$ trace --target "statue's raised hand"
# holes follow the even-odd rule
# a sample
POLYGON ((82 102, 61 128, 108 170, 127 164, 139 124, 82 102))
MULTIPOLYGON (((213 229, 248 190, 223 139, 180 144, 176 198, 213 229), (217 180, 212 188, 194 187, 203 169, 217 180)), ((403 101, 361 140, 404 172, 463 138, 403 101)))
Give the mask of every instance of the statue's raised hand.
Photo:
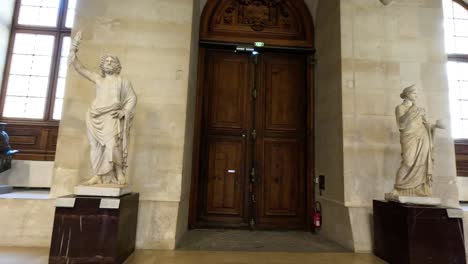
POLYGON ((75 61, 76 57, 76 53, 78 52, 82 37, 82 32, 80 31, 78 31, 72 41, 68 58, 68 64, 70 65, 75 61))

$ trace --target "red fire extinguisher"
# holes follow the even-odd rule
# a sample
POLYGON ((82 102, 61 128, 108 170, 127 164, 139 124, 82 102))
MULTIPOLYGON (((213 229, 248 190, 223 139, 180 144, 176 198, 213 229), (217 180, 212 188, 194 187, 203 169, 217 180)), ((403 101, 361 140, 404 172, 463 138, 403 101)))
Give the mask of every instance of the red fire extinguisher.
POLYGON ((315 229, 319 229, 321 226, 322 221, 321 206, 320 202, 316 201, 318 202, 315 202, 315 205, 313 213, 313 224, 315 228, 315 229))

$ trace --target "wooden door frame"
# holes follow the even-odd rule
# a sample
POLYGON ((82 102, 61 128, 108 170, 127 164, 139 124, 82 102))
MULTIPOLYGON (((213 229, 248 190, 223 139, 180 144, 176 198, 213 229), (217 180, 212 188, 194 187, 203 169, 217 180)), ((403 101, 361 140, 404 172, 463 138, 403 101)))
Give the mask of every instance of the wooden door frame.
POLYGON ((192 165, 189 208, 189 229, 197 228, 198 211, 201 207, 199 188, 200 180, 200 160, 203 106, 204 93, 206 93, 204 85, 206 76, 206 53, 209 48, 216 48, 225 49, 229 47, 233 48, 239 44, 250 45, 255 41, 263 41, 268 45, 262 49, 280 52, 301 52, 307 60, 306 65, 307 104, 306 167, 306 223, 309 230, 314 231, 312 218, 315 201, 315 118, 314 111, 315 107, 314 86, 315 80, 314 59, 314 26, 312 17, 308 10, 307 6, 303 1, 293 0, 283 0, 284 5, 290 12, 289 18, 293 20, 292 25, 299 25, 294 36, 285 37, 284 32, 263 32, 263 29, 254 28, 250 29, 248 25, 238 23, 232 25, 231 31, 224 32, 222 28, 216 28, 217 19, 224 13, 226 1, 208 0, 202 13, 200 23, 200 42, 198 58, 198 65, 196 95, 192 165), (233 35, 227 32, 235 32, 233 35))
MULTIPOLYGON (((202 130, 203 102, 206 91, 205 83, 206 71, 206 56, 207 50, 219 48, 225 50, 227 46, 237 46, 233 44, 228 45, 224 44, 219 46, 213 45, 207 46, 202 44, 199 49, 197 85, 195 112, 195 118, 192 160, 192 173, 190 190, 189 223, 189 229, 198 228, 198 211, 202 208, 200 198, 199 186, 200 180, 201 136, 202 130)), ((277 52, 299 52, 304 55, 304 59, 306 59, 306 81, 307 105, 306 154, 306 218, 307 229, 313 232, 312 218, 315 201, 315 183, 314 178, 315 162, 315 142, 314 137, 315 133, 315 124, 314 107, 315 103, 314 90, 314 82, 315 76, 313 60, 313 54, 304 52, 304 50, 290 48, 286 50, 278 48, 266 48, 267 50, 277 52)))

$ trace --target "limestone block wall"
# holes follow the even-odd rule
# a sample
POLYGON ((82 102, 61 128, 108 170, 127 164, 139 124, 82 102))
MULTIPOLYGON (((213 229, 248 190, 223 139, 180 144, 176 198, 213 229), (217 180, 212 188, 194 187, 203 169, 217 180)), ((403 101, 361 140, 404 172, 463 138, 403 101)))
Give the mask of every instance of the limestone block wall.
POLYGON ((316 170, 315 175, 325 175, 325 190, 320 194, 316 189, 316 198, 322 203, 323 225, 319 233, 349 248, 353 246, 348 212, 345 206, 343 168, 343 136, 341 72, 341 46, 340 1, 336 0, 319 1, 316 20, 316 70, 316 91, 315 101, 316 135, 315 144, 316 170))
POLYGON ((54 162, 50 161, 43 161, 21 160, 13 160, 12 162, 11 169, 0 173, 0 184, 5 184, 17 187, 50 188, 52 179, 53 172, 54 162))
POLYGON ((466 177, 457 177, 457 184, 459 191, 459 200, 464 202, 468 201, 468 178, 466 177))
POLYGON ((199 47, 199 28, 202 8, 201 10, 199 0, 193 0, 190 52, 189 70, 186 115, 185 130, 184 149, 182 174, 181 195, 177 220, 176 237, 176 243, 179 242, 188 229, 188 223, 190 199, 193 153, 193 146, 195 123, 195 107, 196 103, 198 63, 199 55, 198 51, 199 47))
POLYGON ((4 217, 0 217, 0 230, 2 234, 0 237, 0 245, 4 247, 16 246, 17 247, 49 247, 50 245, 53 221, 54 217, 54 200, 46 199, 42 200, 32 199, 0 199, 0 211, 4 217))
POLYGON ((444 204, 451 206, 458 206, 458 192, 456 184, 455 156, 453 142, 451 137, 447 78, 445 66, 446 58, 444 50, 443 19, 442 5, 440 0, 398 0, 386 7, 373 0, 341 0, 342 93, 343 105, 344 182, 344 195, 350 218, 355 251, 371 251, 371 213, 372 199, 382 199, 384 194, 392 189, 397 169, 400 163, 400 151, 399 136, 394 113, 395 106, 401 102, 399 95, 404 87, 415 84, 419 92, 418 104, 426 108, 429 120, 443 119, 447 125, 447 130, 437 130, 435 142, 435 164, 434 187, 435 196, 442 198, 444 204))
MULTIPOLYGON (((83 63, 92 70, 97 71, 100 57, 106 53, 118 55, 123 66, 122 75, 131 81, 138 98, 136 113, 131 133, 128 174, 133 191, 140 193, 140 202, 137 237, 137 248, 174 248, 176 243, 176 228, 185 225, 178 222, 178 215, 189 209, 179 209, 182 195, 185 200, 187 191, 182 192, 183 174, 189 172, 190 168, 183 169, 188 163, 183 151, 190 152, 191 144, 185 140, 193 138, 186 130, 187 110, 189 90, 190 60, 193 38, 192 29, 194 2, 190 0, 141 0, 137 1, 117 0, 80 0, 78 4, 74 32, 80 28, 83 32, 83 41, 78 55, 83 63)), ((53 197, 72 193, 75 185, 91 176, 89 160, 89 149, 86 136, 85 114, 94 97, 94 86, 75 72, 70 69, 64 103, 64 109, 59 134, 52 187, 53 197)))

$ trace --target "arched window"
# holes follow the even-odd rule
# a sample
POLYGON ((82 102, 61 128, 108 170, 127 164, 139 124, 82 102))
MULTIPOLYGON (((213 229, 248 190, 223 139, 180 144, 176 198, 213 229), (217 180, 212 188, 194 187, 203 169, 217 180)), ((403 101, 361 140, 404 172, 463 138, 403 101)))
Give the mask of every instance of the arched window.
POLYGON ((444 7, 445 29, 445 45, 448 58, 447 69, 449 82, 452 134, 455 139, 455 146, 457 158, 457 172, 458 176, 468 176, 468 162, 464 161, 468 156, 468 4, 462 0, 443 0, 444 7))

